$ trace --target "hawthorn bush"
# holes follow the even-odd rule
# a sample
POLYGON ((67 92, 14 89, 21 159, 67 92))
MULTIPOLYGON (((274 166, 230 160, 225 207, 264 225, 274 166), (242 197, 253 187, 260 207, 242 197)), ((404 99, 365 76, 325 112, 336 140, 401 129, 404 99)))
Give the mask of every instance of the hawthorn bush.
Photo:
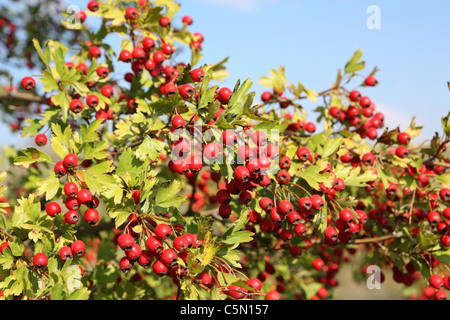
MULTIPOLYGON (((36 145, 20 150, 10 147, 3 148, 0 196, 0 288, 3 299, 287 299, 330 299, 337 284, 336 275, 345 263, 361 264, 354 278, 365 282, 370 265, 380 267, 379 282, 383 282, 386 270, 393 270, 393 281, 404 284, 409 297, 444 300, 450 287, 449 269, 450 257, 450 162, 445 153, 450 134, 450 114, 442 118, 442 134, 437 133, 428 144, 413 145, 411 141, 421 134, 413 118, 408 128, 384 128, 384 116, 367 94, 377 83, 377 68, 363 76, 365 65, 359 49, 338 72, 335 84, 321 92, 288 82, 283 66, 258 81, 268 89, 257 98, 250 79, 238 81, 232 89, 220 85, 220 80, 227 76, 226 61, 201 65, 203 34, 191 31, 192 17, 176 15, 180 5, 171 0, 138 1, 92 0, 86 9, 69 15, 54 29, 66 35, 64 40, 28 39, 34 50, 27 57, 43 70, 41 74, 13 80, 19 88, 9 87, 1 93, 1 109, 13 130, 20 130, 23 137, 34 137, 36 145), (300 104, 305 98, 316 104, 314 120, 300 104), (119 53, 105 40, 106 36, 122 41, 119 53), (97 19, 98 29, 89 31, 83 23, 87 19, 97 19), (124 76, 114 71, 119 65, 130 70, 124 76), (355 89, 347 88, 356 81, 355 89)), ((2 16, 0 26, 2 36, 11 33, 11 20, 2 16)))

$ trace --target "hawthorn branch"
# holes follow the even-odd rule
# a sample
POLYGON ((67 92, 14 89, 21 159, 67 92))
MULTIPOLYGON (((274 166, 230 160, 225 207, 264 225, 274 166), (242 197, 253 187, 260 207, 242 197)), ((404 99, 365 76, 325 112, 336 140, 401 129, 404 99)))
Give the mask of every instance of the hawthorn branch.
POLYGON ((32 93, 22 92, 12 91, 14 92, 6 92, 0 93, 0 101, 7 100, 20 100, 26 102, 30 102, 45 103, 46 101, 43 97, 36 95, 32 93))

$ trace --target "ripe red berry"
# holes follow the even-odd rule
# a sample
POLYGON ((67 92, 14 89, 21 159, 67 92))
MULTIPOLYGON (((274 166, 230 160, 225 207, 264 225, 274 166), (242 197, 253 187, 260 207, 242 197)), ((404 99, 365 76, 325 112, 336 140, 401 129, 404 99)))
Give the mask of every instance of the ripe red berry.
POLYGON ((76 183, 72 182, 67 182, 64 186, 64 193, 69 197, 74 197, 77 195, 78 191, 78 187, 76 183))
POLYGON ((192 17, 188 16, 183 16, 182 18, 182 22, 187 25, 190 25, 194 22, 193 21, 192 17))
POLYGON ((125 15, 128 20, 133 20, 137 19, 139 14, 138 10, 134 7, 128 7, 126 10, 125 15))
POLYGON ((80 205, 76 197, 68 197, 65 201, 65 206, 70 210, 78 210, 80 206, 80 205))
POLYGON ((291 202, 287 200, 281 200, 278 204, 278 206, 277 207, 281 215, 284 216, 288 214, 293 210, 293 206, 291 202))
POLYGON ((229 218, 232 212, 232 207, 229 205, 222 204, 219 208, 219 212, 218 212, 220 216, 224 219, 225 219, 229 218))
POLYGON ((101 78, 106 78, 109 74, 109 69, 105 66, 99 66, 96 70, 97 75, 101 78))
POLYGON ((72 168, 76 167, 78 162, 78 158, 75 154, 69 153, 64 157, 63 162, 66 168, 72 168))
POLYGON ((132 61, 132 53, 128 50, 124 49, 120 52, 119 56, 119 60, 123 62, 127 63, 132 61))
POLYGON ((22 87, 26 90, 30 90, 34 89, 36 84, 35 80, 31 77, 24 77, 21 82, 22 87))
POLYGON ((171 55, 173 52, 173 47, 169 44, 163 44, 161 48, 161 51, 166 55, 171 55))
POLYGON ((99 212, 95 209, 91 208, 87 210, 86 211, 84 214, 84 218, 87 224, 94 225, 98 223, 99 221, 99 212))
POLYGON ((81 100, 77 99, 73 99, 70 103, 69 106, 72 112, 76 113, 80 113, 83 109, 83 102, 81 100))
POLYGON ((51 202, 46 205, 46 210, 47 214, 51 217, 55 217, 57 214, 61 213, 61 208, 59 204, 55 202, 51 202))
POLYGON ((430 211, 427 216, 427 219, 431 226, 432 225, 434 227, 438 225, 441 219, 440 218, 440 214, 438 212, 434 211, 430 211))
POLYGON ((409 134, 405 132, 400 132, 397 136, 397 142, 402 145, 408 145, 411 139, 409 134))
MULTIPOLYGON (((441 200, 446 202, 450 202, 450 189, 446 188, 442 188, 439 193, 440 198, 441 200)), ((449 208, 445 209, 448 210, 448 209, 449 208)))
POLYGON ((288 171, 284 170, 280 170, 277 175, 277 181, 281 184, 285 184, 289 182, 291 177, 288 171))
POLYGON ((72 249, 68 246, 64 246, 59 250, 58 255, 62 261, 65 261, 69 259, 72 259, 73 257, 72 249))
POLYGON ((431 277, 430 275, 429 282, 430 286, 434 287, 432 288, 438 289, 444 285, 444 282, 442 278, 438 275, 432 275, 431 277))
POLYGON ((117 243, 122 250, 127 251, 131 249, 133 244, 134 244, 134 239, 131 235, 127 233, 122 233, 117 239, 117 243))
POLYGON ((375 160, 375 158, 373 154, 371 153, 367 153, 363 155, 361 159, 364 165, 368 166, 372 166, 374 164, 375 160))
POLYGON ((322 209, 324 205, 324 201, 322 197, 319 195, 315 194, 310 197, 311 204, 313 209, 317 211, 321 210, 322 209))
POLYGON ((153 259, 153 257, 150 252, 146 250, 142 250, 141 253, 140 257, 138 258, 138 262, 142 267, 147 268, 152 263, 153 259))
POLYGON ((265 211, 267 212, 271 210, 274 206, 274 204, 272 200, 270 198, 266 197, 262 197, 259 202, 260 207, 265 211))
POLYGON ((274 290, 267 292, 265 296, 265 300, 281 300, 281 295, 276 291, 272 291, 274 290))
POLYGON ((160 26, 164 28, 170 26, 171 22, 170 18, 166 17, 168 16, 163 16, 159 21, 160 26))
POLYGON ((314 260, 313 259, 312 266, 313 268, 319 271, 322 270, 325 264, 323 260, 319 258, 318 258, 314 260))
POLYGON ((55 164, 54 169, 54 171, 57 176, 60 177, 64 176, 67 172, 67 168, 63 161, 59 161, 55 164))
POLYGON ((142 42, 142 45, 145 51, 150 51, 154 49, 156 44, 154 39, 153 39, 149 37, 145 37, 142 42))
POLYGON ((404 158, 408 157, 409 153, 408 148, 404 146, 398 146, 395 151, 395 153, 398 157, 403 158, 404 158))
POLYGON ((125 274, 130 272, 132 267, 132 262, 126 257, 122 257, 119 263, 119 267, 122 272, 125 273, 125 274))
POLYGON ((378 84, 378 82, 376 78, 373 76, 371 75, 365 78, 365 84, 368 86, 374 86, 378 84))
POLYGON ((96 95, 92 94, 88 96, 87 95, 86 102, 89 107, 95 108, 99 103, 99 99, 96 95))
POLYGON ((195 69, 190 72, 191 78, 192 78, 194 82, 199 82, 203 81, 204 76, 205 72, 201 69, 195 69))
POLYGON ((144 49, 142 47, 138 46, 136 46, 132 51, 131 53, 133 58, 134 59, 138 61, 143 62, 143 59, 144 61, 146 55, 144 49))
POLYGON ((114 91, 113 87, 109 85, 104 85, 101 89, 101 94, 106 97, 109 98, 111 97, 114 91))
POLYGON ((178 257, 176 252, 173 250, 169 248, 168 248, 164 250, 163 251, 159 259, 167 266, 170 267, 174 265, 175 264, 178 257))
POLYGON ((142 251, 139 245, 138 244, 133 242, 130 249, 129 250, 125 250, 126 256, 129 260, 134 262, 135 261, 139 259, 142 253, 142 251))
POLYGON ((89 54, 92 58, 96 58, 96 59, 100 58, 102 53, 100 48, 97 46, 91 46, 89 50, 89 54))
POLYGON ((84 256, 86 247, 85 248, 85 243, 81 240, 75 240, 71 245, 72 254, 75 256, 81 257, 84 256))
POLYGON ((74 210, 68 210, 64 216, 64 221, 69 224, 76 224, 79 220, 79 214, 74 210))
POLYGON ((171 236, 172 230, 169 225, 165 224, 166 223, 161 223, 155 227, 155 235, 161 240, 163 240, 171 236))
POLYGON ((232 92, 229 88, 225 87, 224 87, 220 89, 218 93, 218 99, 221 104, 227 104, 232 94, 232 92))
POLYGON ((361 93, 359 91, 355 90, 354 90, 350 92, 349 97, 352 102, 356 102, 360 100, 361 96, 361 93))
POLYGON ((365 96, 361 97, 359 101, 362 108, 366 108, 370 106, 372 102, 371 101, 369 97, 365 96))
POLYGON ((245 205, 249 205, 251 202, 253 198, 251 194, 247 191, 242 191, 239 196, 240 202, 245 205))
POLYGON ((93 200, 91 192, 87 189, 81 189, 81 190, 77 192, 77 198, 79 203, 82 204, 87 204, 93 200))
POLYGON ((152 255, 156 255, 160 253, 163 249, 163 245, 161 240, 155 237, 151 236, 152 237, 148 237, 145 243, 146 247, 148 250, 152 255))
POLYGON ((245 182, 249 181, 250 177, 250 173, 249 169, 245 166, 238 166, 234 171, 234 177, 240 181, 241 182, 245 183, 245 182))
POLYGON ((298 148, 296 153, 299 160, 303 162, 308 160, 311 156, 310 150, 308 148, 304 147, 299 147, 301 148, 298 148))
POLYGON ((162 262, 160 260, 156 260, 153 264, 152 269, 153 267, 153 270, 157 275, 162 276, 166 274, 169 270, 167 266, 162 262))
POLYGON ((38 269, 42 269, 46 268, 48 263, 48 259, 46 255, 44 253, 40 252, 41 253, 37 253, 33 258, 33 263, 34 267, 38 269))
POLYGON ((353 221, 353 213, 348 209, 344 209, 340 211, 339 215, 340 219, 344 221, 345 223, 349 223, 353 221))
POLYGON ((302 237, 306 236, 307 234, 307 230, 306 226, 302 223, 297 223, 294 229, 294 232, 297 236, 302 237))
POLYGON ((44 134, 37 134, 35 138, 35 143, 40 147, 45 146, 47 143, 47 136, 44 134))
POLYGON ((97 1, 95 0, 91 0, 90 2, 89 0, 88 6, 87 6, 90 11, 94 12, 98 11, 99 7, 99 5, 97 1))
POLYGON ((159 65, 163 63, 165 59, 165 55, 164 54, 162 51, 155 51, 153 55, 153 59, 156 64, 159 65))

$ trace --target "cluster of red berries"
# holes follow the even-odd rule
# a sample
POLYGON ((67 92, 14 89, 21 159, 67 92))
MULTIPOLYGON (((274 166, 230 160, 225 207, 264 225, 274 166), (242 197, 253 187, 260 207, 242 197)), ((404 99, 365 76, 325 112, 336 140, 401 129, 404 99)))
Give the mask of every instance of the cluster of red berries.
MULTIPOLYGON (((93 225, 98 224, 100 217, 99 213, 96 209, 99 204, 99 199, 91 193, 89 189, 85 188, 80 189, 78 183, 68 181, 64 186, 64 193, 67 197, 64 202, 65 205, 68 210, 64 215, 64 222, 70 224, 76 224, 80 218, 78 211, 83 204, 89 208, 84 213, 84 219, 88 224, 93 225)), ((74 154, 68 154, 63 160, 56 163, 54 170, 56 175, 60 178, 68 174, 72 175, 78 163, 78 157, 74 154)), ((46 205, 46 211, 49 216, 54 217, 62 212, 60 205, 56 202, 51 202, 46 205)))

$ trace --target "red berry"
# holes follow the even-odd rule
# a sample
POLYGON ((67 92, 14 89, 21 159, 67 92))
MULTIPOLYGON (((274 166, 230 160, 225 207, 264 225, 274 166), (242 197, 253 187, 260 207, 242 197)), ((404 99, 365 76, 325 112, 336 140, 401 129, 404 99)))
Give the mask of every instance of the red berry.
POLYGON ((99 5, 97 1, 95 0, 91 0, 90 2, 89 0, 88 6, 87 6, 90 11, 94 12, 98 11, 99 7, 99 5))
POLYGON ((187 25, 190 25, 194 22, 193 21, 192 17, 188 16, 183 16, 182 18, 182 22, 187 25))
POLYGON ((152 269, 153 267, 153 270, 156 274, 161 276, 167 274, 167 273, 169 270, 167 266, 162 262, 160 260, 156 260, 153 264, 152 269))
POLYGON ((405 132, 400 132, 397 136, 397 142, 400 144, 404 145, 408 145, 411 139, 409 134, 405 132))
POLYGON ((172 230, 169 225, 165 224, 166 223, 161 223, 155 227, 155 234, 159 239, 163 240, 171 236, 172 230))
POLYGON ((94 225, 98 223, 99 221, 99 213, 96 209, 92 209, 93 208, 86 210, 86 212, 84 214, 84 218, 87 224, 94 225))
POLYGON ((318 258, 314 260, 313 259, 312 266, 313 268, 319 271, 323 269, 323 267, 325 264, 323 260, 319 258, 318 258))
POLYGON ((83 109, 83 102, 81 100, 77 99, 73 99, 70 103, 69 106, 72 112, 76 113, 80 113, 83 109))
POLYGON ((61 213, 61 208, 59 204, 55 202, 51 202, 46 205, 46 210, 47 214, 51 217, 55 217, 57 214, 61 213))
POLYGON ((122 250, 126 251, 130 250, 135 242, 134 243, 134 239, 130 234, 126 233, 122 233, 117 239, 117 243, 122 250))
POLYGON ((177 115, 173 117, 172 122, 172 126, 176 129, 180 128, 185 126, 186 123, 183 117, 179 115, 177 115))
POLYGON ((70 153, 64 157, 63 162, 65 166, 65 167, 69 168, 73 168, 77 166, 78 160, 77 156, 74 154, 70 153))
POLYGON ((126 257, 122 257, 119 263, 119 267, 122 272, 125 273, 125 274, 130 272, 132 267, 132 262, 126 257))
POLYGON ((429 282, 430 286, 431 286, 436 289, 438 289, 444 285, 444 281, 443 280, 439 275, 432 275, 431 277, 430 275, 429 282))
POLYGON ((171 22, 170 18, 166 17, 168 16, 163 16, 159 21, 160 26, 164 28, 170 26, 171 22))
POLYGON ((194 81, 195 82, 199 82, 203 81, 204 76, 205 72, 201 69, 195 69, 190 72, 190 74, 191 76, 194 81))
POLYGON ((67 223, 72 224, 76 224, 79 220, 79 214, 74 210, 68 210, 64 216, 64 221, 67 223))
POLYGON ((91 192, 87 189, 80 189, 82 190, 78 191, 77 196, 78 202, 81 204, 87 204, 92 201, 92 196, 91 192))
POLYGON ((311 156, 310 150, 308 148, 304 147, 299 147, 301 148, 298 148, 296 153, 299 160, 303 162, 308 160, 311 156))
POLYGON ((130 20, 134 20, 137 19, 138 15, 139 15, 138 10, 134 7, 128 7, 126 10, 125 14, 126 18, 130 20))
POLYGON ((37 134, 35 138, 35 143, 40 147, 45 146, 47 143, 47 136, 44 134, 37 134))
POLYGON ((374 86, 379 83, 378 82, 377 79, 373 76, 372 75, 365 78, 365 84, 368 86, 374 86))
POLYGON ((85 243, 81 240, 75 240, 71 245, 72 254, 77 256, 80 257, 84 256, 85 252, 85 243))
POLYGON ((21 82, 22 87, 26 90, 30 90, 34 89, 36 84, 35 80, 31 77, 24 77, 21 82))
POLYGON ((97 59, 101 57, 101 53, 102 53, 100 48, 97 46, 91 46, 89 50, 89 54, 92 58, 96 58, 97 59))
POLYGON ((58 254, 61 260, 64 261, 69 260, 67 259, 72 259, 73 257, 72 249, 71 248, 67 246, 63 246, 59 251, 58 254))
POLYGON ((46 255, 44 253, 40 252, 41 253, 37 253, 33 258, 33 263, 34 267, 38 269, 42 269, 46 268, 48 263, 48 259, 46 255))
POLYGON ((352 102, 356 102, 360 100, 361 96, 361 93, 359 91, 355 90, 354 90, 350 92, 349 97, 352 102))
POLYGON ((281 298, 280 294, 276 291, 272 291, 274 290, 267 292, 265 296, 265 300, 281 300, 281 298))
POLYGON ((395 151, 395 153, 398 157, 403 158, 404 158, 408 157, 409 153, 408 149, 406 148, 408 147, 402 146, 398 146, 395 151))

